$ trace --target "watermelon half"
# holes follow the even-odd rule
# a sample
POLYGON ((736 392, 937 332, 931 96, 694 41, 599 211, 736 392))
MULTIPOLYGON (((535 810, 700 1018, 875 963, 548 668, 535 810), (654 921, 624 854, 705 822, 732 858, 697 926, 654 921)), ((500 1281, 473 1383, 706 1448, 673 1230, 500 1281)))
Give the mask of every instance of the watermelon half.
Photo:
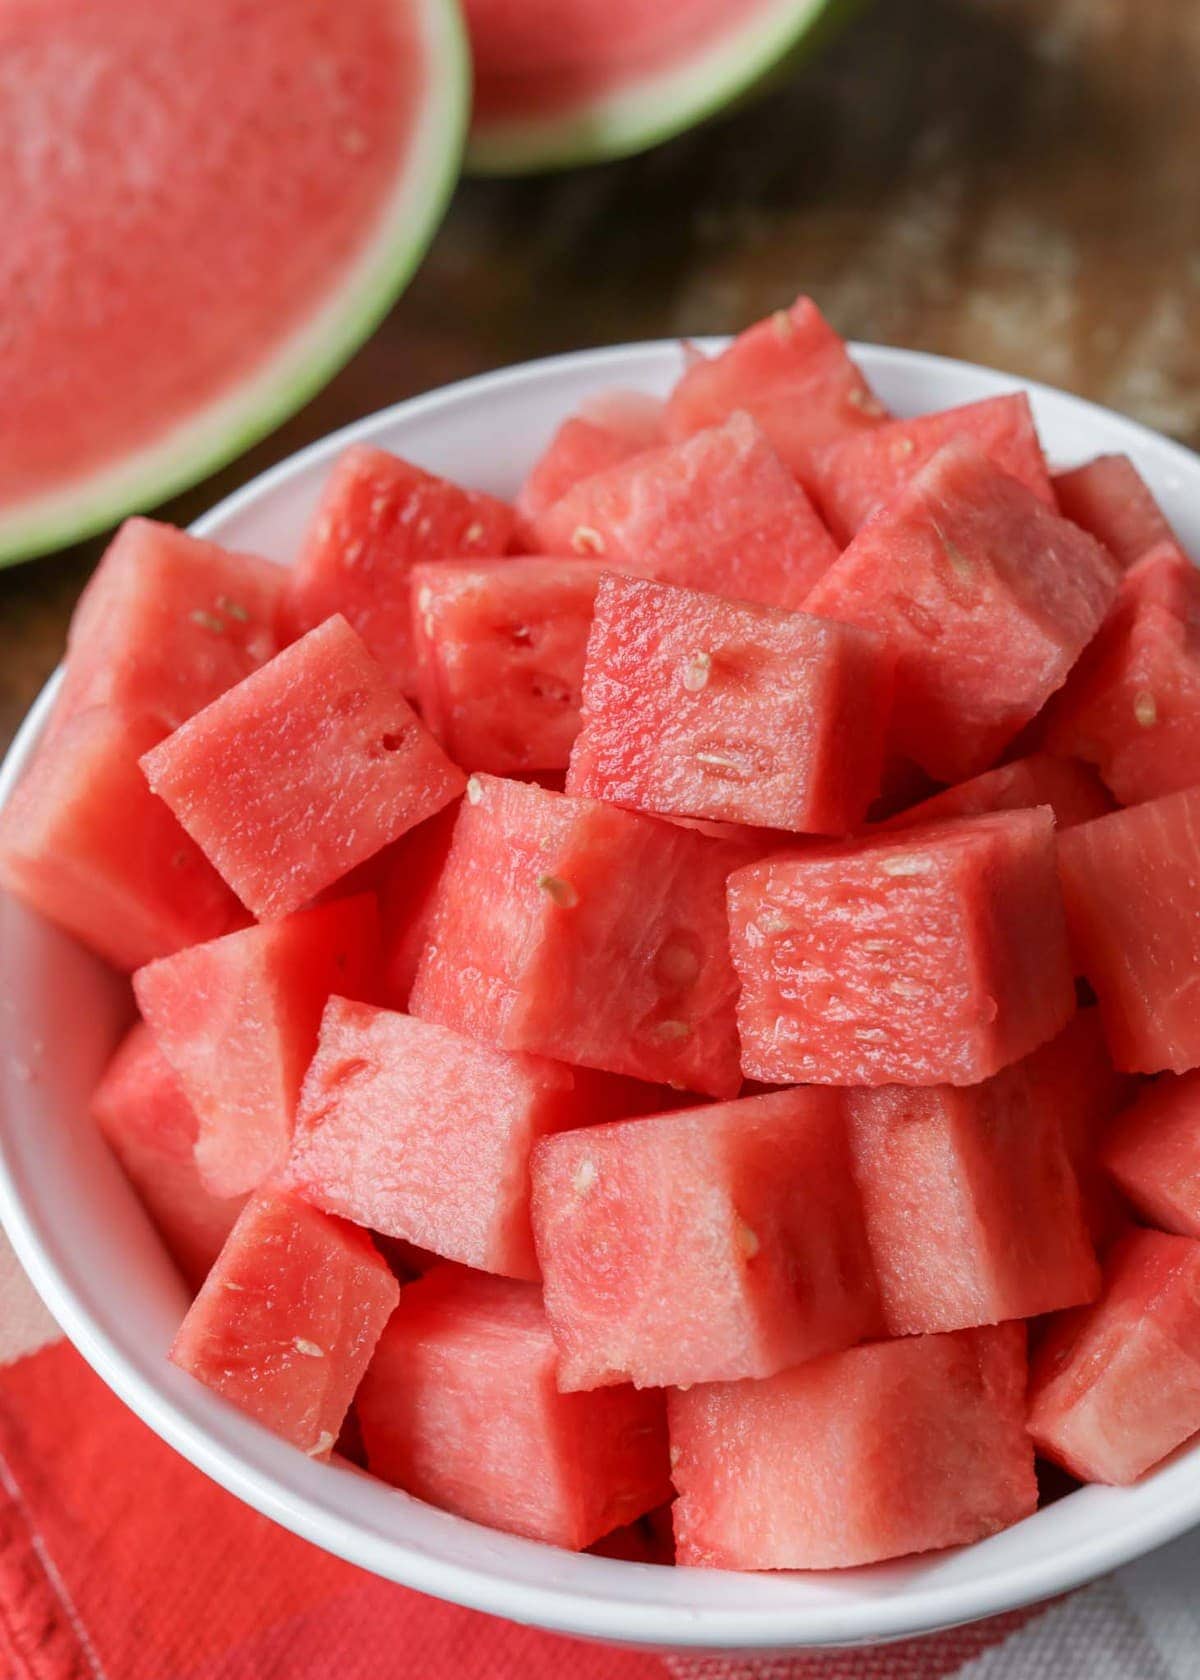
POLYGON ((812 49, 852 7, 854 0, 464 0, 475 70, 474 106, 466 166, 477 174, 516 174, 594 162, 642 151, 700 122, 748 91, 784 62, 812 49))
POLYGON ((174 0, 157 6, 130 0, 14 0, 0 8, 0 293, 4 300, 0 363, 0 564, 54 549, 163 499, 242 451, 312 396, 374 327, 414 269, 432 235, 457 174, 467 118, 469 67, 459 7, 447 0, 174 0))

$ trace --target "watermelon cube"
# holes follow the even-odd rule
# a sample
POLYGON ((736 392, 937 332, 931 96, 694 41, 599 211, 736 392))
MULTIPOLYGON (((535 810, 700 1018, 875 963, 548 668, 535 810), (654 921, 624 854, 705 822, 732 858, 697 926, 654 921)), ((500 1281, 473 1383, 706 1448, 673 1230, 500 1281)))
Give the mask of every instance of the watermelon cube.
POLYGON ((377 957, 378 919, 375 898, 365 894, 235 932, 153 963, 135 973, 134 987, 142 1013, 199 1119, 196 1161, 205 1185, 214 1195, 231 1196, 250 1191, 280 1166, 286 1157, 302 1078, 314 1051, 322 1012, 331 992, 353 996, 373 986, 377 957))
POLYGON ((1103 1163, 1135 1208, 1152 1224, 1164 1230, 1200 1239, 1200 1069, 1180 1076, 1163 1074, 1114 1122, 1103 1144, 1103 1163))
POLYGON ((904 833, 761 859, 735 872, 727 884, 732 954, 741 984, 738 1018, 744 1073, 760 1081, 850 1085, 971 1085, 987 1077, 1058 1032, 1075 1008, 1074 988, 1055 867, 1053 815, 1040 808, 983 815, 904 833))
POLYGON ((1056 1107, 1034 1090, 1020 1063, 981 1083, 960 1089, 944 1085, 915 1090, 897 1086, 851 1092, 848 1097, 851 1147, 889 1335, 953 1330, 1031 1316, 1091 1300, 1099 1292, 1100 1276, 1056 1107))
POLYGON ((834 1091, 796 1088, 658 1116, 565 1131, 536 1143, 533 1156, 533 1217, 548 1314, 559 1353, 559 1387, 582 1391, 629 1380, 640 1388, 763 1376, 879 1332, 881 1325, 876 1287, 851 1168, 840 1098, 834 1091))
POLYGON ((326 1458, 335 1443, 352 1399, 401 1290, 367 1234, 279 1190, 259 1192, 249 1200, 181 1326, 169 1353, 173 1363, 312 1457, 326 1458))
POLYGON ((288 915, 459 794, 465 781, 344 619, 338 615, 321 625, 199 713, 140 760, 147 778, 251 912, 259 918, 288 915))
POLYGON ((565 768, 579 725, 580 696, 587 640, 601 568, 596 562, 531 558, 487 563, 457 562, 429 563, 413 568, 412 580, 418 700, 424 721, 455 762, 465 769, 501 774, 565 768))
POLYGON ((1110 814, 1072 828, 1059 836, 1059 867, 1071 941, 1080 968, 1095 991, 1114 1065, 1126 1072, 1186 1071, 1200 1063, 1200 1011, 1195 1007, 1200 976, 1200 788, 1193 788, 1110 814))
POLYGON ((1200 572, 1174 542, 1147 551, 1125 574, 1116 601, 1103 626, 1047 712, 1043 738, 1052 751, 1070 753, 1094 763, 1119 802, 1129 805, 1194 785, 1200 762, 1200 572))
POLYGON ((140 1022, 132 1028, 116 1052, 92 1096, 91 1111, 182 1275, 197 1289, 215 1261, 244 1203, 244 1198, 217 1198, 202 1183, 193 1155, 199 1122, 170 1066, 160 1052, 148 1027, 140 1022))
POLYGON ((515 502, 520 520, 530 529, 547 509, 563 497, 577 482, 663 441, 663 405, 659 400, 635 391, 616 390, 600 394, 579 413, 563 422, 527 476, 515 502))
POLYGON ((1092 1306, 1062 1315, 1039 1347, 1030 1375, 1029 1429, 1040 1454, 1062 1465, 1082 1481, 1127 1485, 1200 1430, 1200 1243, 1186 1237, 1139 1229, 1116 1245, 1106 1264, 1104 1293, 1092 1306))
POLYGON ((1174 533, 1141 475, 1127 455, 1103 455, 1054 477, 1053 486, 1061 513, 1104 544, 1123 568, 1130 567, 1154 546, 1175 540, 1174 533))
POLYGON ((69 715, 44 743, 0 815, 0 885, 41 915, 63 928, 123 972, 227 930, 240 914, 233 895, 163 801, 150 791, 138 766, 138 756, 161 740, 162 729, 150 720, 129 715, 114 707, 94 707, 69 715))
POLYGON ((126 521, 108 547, 78 602, 71 623, 64 682, 57 708, 58 718, 90 706, 113 705, 123 712, 155 721, 164 736, 275 654, 280 646, 279 623, 286 570, 259 558, 236 553, 151 520, 136 518, 126 521))
POLYGON ((664 1397, 625 1386, 584 1394, 558 1392, 553 1342, 537 1286, 442 1265, 405 1289, 359 1391, 357 1405, 370 1471, 415 1496, 461 1516, 543 1542, 580 1550, 670 1498, 664 1397))
POLYGON ((725 875, 744 857, 740 849, 671 824, 518 782, 472 776, 437 894, 429 935, 410 998, 411 1013, 503 1047, 723 1097, 734 1096, 740 1083, 735 1018, 736 981, 730 961, 724 906, 725 875))
POLYGON ((384 869, 379 891, 381 926, 381 999, 393 1009, 406 1010, 418 964, 425 947, 439 880, 450 849, 461 802, 456 800, 406 834, 384 856, 384 869))
POLYGON ((892 831, 966 816, 1042 805, 1051 807, 1058 828, 1068 827, 1111 811, 1112 802, 1092 768, 1076 760, 1038 752, 1010 762, 955 785, 904 809, 879 826, 892 831))
POLYGON ((996 467, 971 442, 959 441, 940 450, 886 509, 870 521, 814 588, 805 610, 872 629, 893 647, 897 661, 892 737, 894 748, 942 781, 958 781, 986 769, 1061 683, 1108 610, 1118 580, 1115 566, 1102 546, 1046 507, 1030 490, 996 467))
POLYGON ((815 464, 818 504, 836 539, 845 546, 873 515, 892 501, 943 445, 961 436, 969 439, 999 468, 1021 481, 1049 508, 1057 506, 1027 395, 1021 392, 991 398, 952 409, 896 421, 854 434, 822 452, 815 464))
POLYGON ((837 558, 837 547, 807 497, 751 418, 739 414, 685 441, 646 452, 580 482, 536 521, 536 547, 546 554, 571 554, 603 561, 611 568, 732 597, 795 608, 802 605, 810 589, 837 558))
POLYGON ((1024 1428, 1026 1361, 1024 1325, 1011 1325, 874 1343, 824 1356, 764 1380, 702 1386, 668 1395, 673 1480, 679 1494, 674 1511, 677 1562, 682 1565, 746 1570, 843 1568, 978 1540, 1029 1516, 1038 1505, 1033 1450, 1024 1428))
POLYGON ((571 755, 567 792, 652 812, 822 834, 845 834, 860 823, 879 788, 892 679, 891 665, 877 638, 857 629, 776 608, 728 600, 675 586, 608 574, 600 583, 584 675, 582 729, 571 755))
POLYGON ((515 527, 514 511, 494 497, 461 488, 381 450, 360 444, 349 447, 335 464, 307 534, 289 586, 288 615, 293 633, 299 635, 339 613, 355 628, 397 688, 415 694, 416 672, 411 639, 409 576, 412 565, 420 560, 504 555, 515 527))
POLYGON ((789 309, 780 310, 741 333, 725 351, 711 359, 695 355, 671 395, 666 410, 666 435, 679 441, 741 409, 753 416, 791 471, 811 490, 815 485, 814 462, 821 449, 840 439, 880 425, 889 415, 849 356, 845 344, 809 298, 801 297, 789 309))
POLYGON ((574 1075, 560 1064, 483 1045, 433 1023, 334 996, 325 1010, 317 1049, 302 1090, 285 1182, 316 1206, 481 1270, 532 1280, 539 1276, 530 1223, 529 1155, 539 1136, 578 1120, 574 1075))

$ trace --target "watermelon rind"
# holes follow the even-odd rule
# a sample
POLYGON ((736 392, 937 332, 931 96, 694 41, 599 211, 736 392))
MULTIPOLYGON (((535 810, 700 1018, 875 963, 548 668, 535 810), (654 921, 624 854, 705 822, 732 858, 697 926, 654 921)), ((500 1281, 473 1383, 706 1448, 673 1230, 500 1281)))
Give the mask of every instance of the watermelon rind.
POLYGON ((579 105, 567 112, 475 123, 469 135, 465 171, 475 175, 514 175, 562 169, 620 158, 644 151, 712 117, 809 56, 864 2, 860 0, 775 0, 741 27, 707 43, 695 56, 667 70, 659 70, 579 105))
POLYGON ((59 484, 42 496, 0 511, 0 567, 52 552, 108 528, 128 513, 152 508, 233 460, 295 413, 324 386, 377 327, 417 269, 441 221, 461 170, 470 112, 472 63, 458 0, 413 0, 427 44, 424 107, 393 190, 366 248, 311 318, 279 345, 253 375, 199 411, 188 415, 158 441, 92 472, 74 485, 59 484))

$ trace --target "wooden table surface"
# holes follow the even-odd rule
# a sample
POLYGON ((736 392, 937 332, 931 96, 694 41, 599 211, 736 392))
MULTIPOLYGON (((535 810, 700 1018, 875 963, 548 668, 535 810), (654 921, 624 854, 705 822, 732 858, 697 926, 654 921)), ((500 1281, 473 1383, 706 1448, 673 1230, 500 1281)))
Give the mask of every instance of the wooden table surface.
MULTIPOLYGON (((327 431, 401 397, 490 368, 579 346, 732 329, 808 290, 845 334, 965 357, 1070 388, 1200 446, 1200 4, 1195 0, 876 0, 827 52, 769 98, 640 158, 570 174, 514 182, 464 181, 420 275, 374 338, 311 405, 238 463, 161 510, 183 524, 251 475, 327 431)), ((61 651, 70 610, 103 545, 98 541, 0 574, 0 747, 6 743, 61 651)))

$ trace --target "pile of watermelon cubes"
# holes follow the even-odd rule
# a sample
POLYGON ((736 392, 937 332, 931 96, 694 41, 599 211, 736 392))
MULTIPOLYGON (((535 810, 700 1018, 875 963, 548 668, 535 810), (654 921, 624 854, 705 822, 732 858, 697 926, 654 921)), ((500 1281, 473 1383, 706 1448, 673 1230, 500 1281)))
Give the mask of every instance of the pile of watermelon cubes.
POLYGON ((1200 1430, 1200 577, 1128 459, 1108 456, 1051 477, 1023 393, 907 420, 890 417, 813 303, 803 300, 686 368, 666 403, 618 392, 563 420, 511 507, 368 446, 351 447, 334 468, 293 570, 136 519, 119 531, 78 606, 57 706, 36 758, 0 820, 0 880, 131 978, 140 1017, 98 1085, 93 1113, 195 1295, 170 1354, 178 1366, 314 1458, 337 1453, 445 1511, 553 1545, 648 1561, 744 1570, 840 1568, 979 1540, 1036 1510, 1038 1455, 1083 1481, 1131 1483, 1200 1430))

